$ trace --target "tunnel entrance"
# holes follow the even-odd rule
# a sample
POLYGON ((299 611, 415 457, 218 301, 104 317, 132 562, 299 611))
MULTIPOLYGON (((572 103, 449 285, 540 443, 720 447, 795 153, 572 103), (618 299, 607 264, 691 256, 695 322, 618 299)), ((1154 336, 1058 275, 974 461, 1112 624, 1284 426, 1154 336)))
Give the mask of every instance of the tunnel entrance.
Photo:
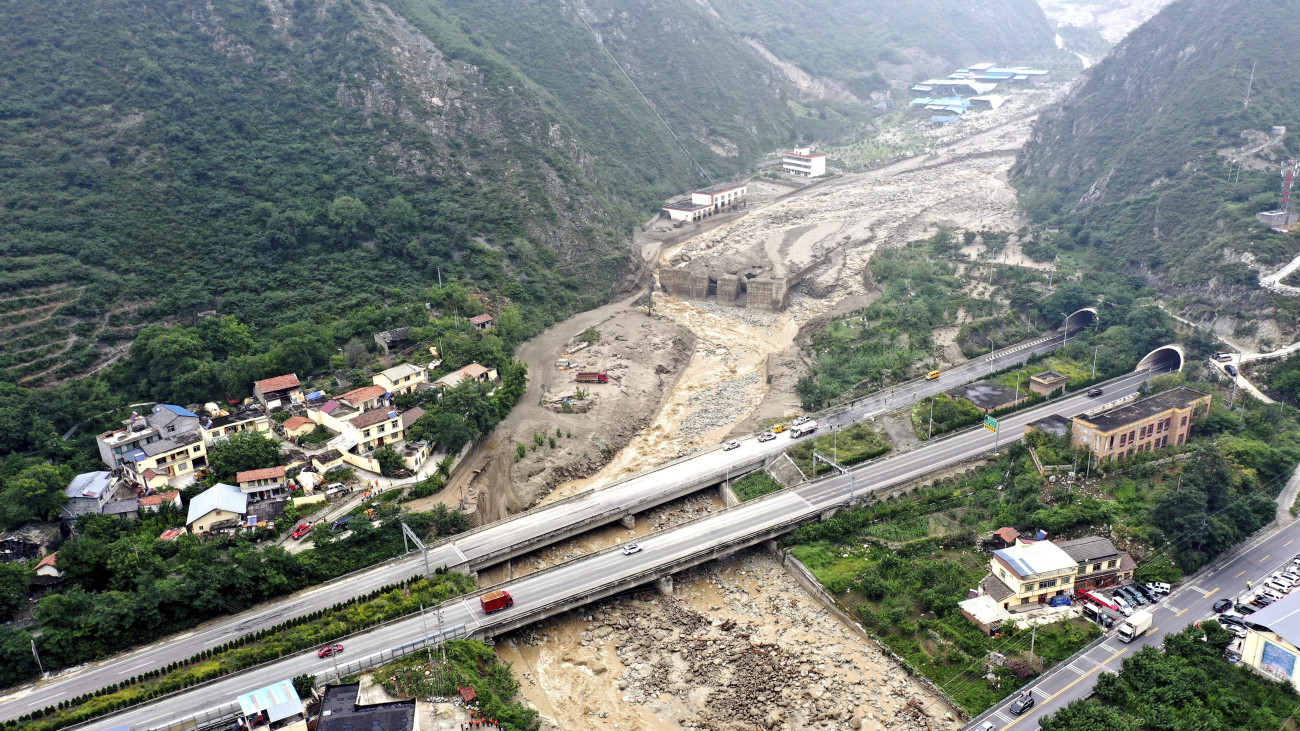
POLYGON ((1168 372, 1181 371, 1185 361, 1185 355, 1180 345, 1171 344, 1157 348, 1149 353, 1140 361, 1135 370, 1139 372, 1143 371, 1158 370, 1168 372))

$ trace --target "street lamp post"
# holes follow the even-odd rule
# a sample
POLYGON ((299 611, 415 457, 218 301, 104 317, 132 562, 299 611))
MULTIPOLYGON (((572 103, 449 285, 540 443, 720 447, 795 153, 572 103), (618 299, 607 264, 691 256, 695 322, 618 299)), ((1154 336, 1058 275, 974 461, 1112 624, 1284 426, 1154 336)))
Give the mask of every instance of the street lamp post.
POLYGON ((1061 312, 1063 319, 1063 348, 1066 343, 1068 339, 1068 321, 1069 317, 1065 312, 1061 312))
POLYGON ((1092 369, 1092 373, 1091 378, 1095 379, 1096 368, 1097 358, 1098 351, 1100 346, 1099 345, 1094 348, 1094 357, 1092 369))

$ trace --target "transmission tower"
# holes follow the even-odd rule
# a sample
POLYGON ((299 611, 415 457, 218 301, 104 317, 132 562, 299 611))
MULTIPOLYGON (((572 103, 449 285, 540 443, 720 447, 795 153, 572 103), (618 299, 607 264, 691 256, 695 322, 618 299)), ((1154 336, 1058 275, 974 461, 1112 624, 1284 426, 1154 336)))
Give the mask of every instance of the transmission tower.
POLYGON ((1295 178, 1300 174, 1300 161, 1294 159, 1283 162, 1281 170, 1282 184, 1280 209, 1284 214, 1284 220, 1287 225, 1291 222, 1291 216, 1294 212, 1295 205, 1291 197, 1292 189, 1295 178))

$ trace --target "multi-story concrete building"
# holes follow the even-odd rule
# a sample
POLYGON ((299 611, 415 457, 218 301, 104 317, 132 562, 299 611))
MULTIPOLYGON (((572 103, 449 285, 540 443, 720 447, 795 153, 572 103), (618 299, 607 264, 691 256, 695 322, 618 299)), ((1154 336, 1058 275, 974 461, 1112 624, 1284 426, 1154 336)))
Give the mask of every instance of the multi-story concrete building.
POLYGON ((278 499, 284 499, 289 489, 286 486, 286 469, 283 465, 274 467, 238 472, 235 479, 238 484, 240 491, 255 501, 278 499))
POLYGON ((200 417, 187 409, 176 405, 159 404, 147 415, 133 414, 132 418, 124 422, 122 428, 99 434, 96 440, 102 461, 111 468, 123 467, 127 462, 126 455, 136 452, 148 444, 173 436, 195 431, 199 427, 200 417))
POLYGON ((1084 413, 1073 417, 1072 446, 1088 448, 1099 460, 1113 460, 1128 457, 1138 452, 1148 451, 1185 443, 1191 432, 1198 410, 1203 414, 1208 413, 1211 395, 1184 386, 1180 386, 1143 399, 1094 413, 1084 413))
POLYGON ((747 183, 724 183, 692 191, 689 199, 671 203, 662 207, 663 214, 675 221, 696 222, 720 212, 734 208, 744 201, 747 194, 747 183))
POLYGON ((206 418, 200 421, 199 432, 206 446, 210 447, 215 443, 224 440, 237 433, 246 431, 271 432, 271 424, 270 419, 263 411, 249 410, 243 412, 210 418, 206 418))
POLYGON ((253 395, 265 408, 275 408, 281 406, 286 406, 292 403, 301 403, 303 399, 299 380, 296 374, 287 374, 254 382, 253 395))
POLYGON ((96 471, 77 475, 65 489, 67 500, 63 508, 63 516, 71 521, 79 516, 90 513, 101 513, 104 505, 113 500, 118 481, 110 471, 96 471))
POLYGON ((810 148, 797 148, 783 153, 782 165, 784 172, 796 177, 818 177, 826 173, 826 154, 814 154, 810 148))
POLYGON ((990 564, 991 572, 980 584, 982 590, 1004 608, 1033 603, 1039 604, 1071 591, 1078 564, 1061 547, 1046 540, 1028 543, 1018 541, 1014 546, 994 551, 990 564))

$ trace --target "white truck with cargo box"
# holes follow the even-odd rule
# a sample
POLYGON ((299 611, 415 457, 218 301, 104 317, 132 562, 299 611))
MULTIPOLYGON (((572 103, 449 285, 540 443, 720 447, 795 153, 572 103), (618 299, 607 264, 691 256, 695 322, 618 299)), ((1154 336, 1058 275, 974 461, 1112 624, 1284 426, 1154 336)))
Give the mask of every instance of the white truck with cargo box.
POLYGON ((1153 619, 1152 611, 1144 610, 1135 612, 1119 627, 1118 636, 1122 642, 1129 643, 1150 629, 1153 619))

